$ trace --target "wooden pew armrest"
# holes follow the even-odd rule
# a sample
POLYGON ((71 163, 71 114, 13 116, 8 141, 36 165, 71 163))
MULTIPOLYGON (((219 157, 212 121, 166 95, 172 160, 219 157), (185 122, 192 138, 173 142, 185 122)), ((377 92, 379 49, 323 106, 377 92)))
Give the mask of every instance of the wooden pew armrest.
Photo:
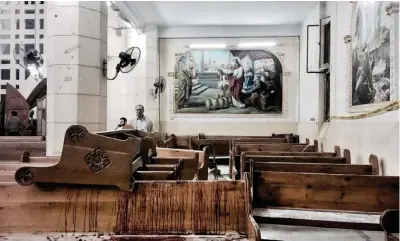
POLYGON ((261 232, 259 227, 252 214, 248 214, 247 219, 247 237, 249 241, 261 241, 261 232))
POLYGON ((399 209, 388 209, 381 214, 380 219, 380 224, 385 233, 387 241, 398 240, 399 240, 399 209))

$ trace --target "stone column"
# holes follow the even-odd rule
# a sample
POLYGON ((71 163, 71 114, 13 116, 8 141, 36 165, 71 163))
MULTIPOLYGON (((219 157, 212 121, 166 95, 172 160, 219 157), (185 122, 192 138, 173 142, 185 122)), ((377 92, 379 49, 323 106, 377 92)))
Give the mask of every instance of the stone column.
POLYGON ((61 155, 65 132, 68 127, 75 124, 83 125, 90 131, 100 131, 106 129, 107 111, 107 81, 102 74, 102 64, 107 55, 107 5, 105 1, 88 2, 84 1, 47 2, 47 32, 46 36, 47 76, 47 155, 61 155))
POLYGON ((129 118, 135 118, 135 106, 139 104, 143 105, 145 109, 145 115, 152 119, 154 131, 159 131, 159 107, 160 99, 158 95, 156 99, 150 93, 153 88, 154 92, 154 84, 155 80, 159 75, 158 29, 157 26, 151 25, 147 25, 144 29, 140 29, 144 32, 140 33, 133 29, 130 31, 127 37, 127 48, 135 46, 141 48, 141 58, 138 64, 134 70, 126 75, 126 79, 128 88, 127 91, 129 96, 128 100, 131 105, 128 105, 129 118))
MULTIPOLYGON (((115 68, 120 61, 119 57, 119 53, 125 51, 127 48, 127 39, 126 37, 127 33, 125 25, 118 15, 119 15, 119 11, 115 11, 110 8, 108 10, 108 46, 107 53, 108 57, 107 60, 107 75, 109 78, 113 78, 115 74, 115 68)), ((107 130, 112 130, 119 124, 119 120, 122 116, 128 119, 126 115, 126 111, 128 107, 126 74, 121 73, 113 80, 109 80, 107 83, 107 104, 110 108, 107 109, 107 130)))

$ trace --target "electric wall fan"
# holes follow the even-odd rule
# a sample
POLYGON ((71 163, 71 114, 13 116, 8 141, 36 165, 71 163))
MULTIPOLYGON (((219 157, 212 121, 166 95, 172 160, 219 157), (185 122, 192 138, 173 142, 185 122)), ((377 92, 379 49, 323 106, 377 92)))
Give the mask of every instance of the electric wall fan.
POLYGON ((151 90, 151 91, 150 95, 154 96, 154 100, 157 96, 157 94, 160 94, 164 92, 166 86, 165 83, 165 78, 162 76, 160 76, 156 78, 154 84, 154 90, 151 90))
POLYGON ((44 77, 42 73, 42 68, 44 61, 42 56, 39 52, 38 50, 34 49, 34 48, 27 51, 20 47, 16 47, 13 52, 14 58, 17 63, 22 67, 28 71, 37 81, 42 80, 44 77))
POLYGON ((141 51, 140 48, 136 47, 132 47, 125 51, 126 52, 121 52, 119 55, 120 61, 116 66, 115 70, 115 74, 112 78, 107 77, 107 62, 105 59, 103 62, 103 75, 106 79, 110 80, 114 80, 118 75, 120 72, 123 73, 128 73, 134 69, 138 63, 140 59, 141 55, 141 51))

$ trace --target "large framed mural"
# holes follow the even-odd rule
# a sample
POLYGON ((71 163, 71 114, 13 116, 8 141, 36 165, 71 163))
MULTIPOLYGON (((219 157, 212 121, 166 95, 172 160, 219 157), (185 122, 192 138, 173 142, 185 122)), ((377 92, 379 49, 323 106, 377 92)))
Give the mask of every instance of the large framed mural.
POLYGON ((398 26, 398 22, 395 26, 395 14, 390 14, 389 11, 392 6, 393 2, 371 1, 361 1, 353 3, 351 26, 350 52, 348 92, 348 102, 349 112, 360 112, 369 110, 386 105, 391 101, 398 99, 398 73, 396 60, 396 56, 398 49, 398 41, 395 36, 398 38, 398 32, 396 33, 398 26))
POLYGON ((282 63, 278 56, 267 50, 228 50, 224 49, 205 50, 191 49, 183 53, 175 53, 174 80, 174 114, 230 114, 239 115, 241 114, 282 115, 283 105, 283 77, 284 75, 282 63))

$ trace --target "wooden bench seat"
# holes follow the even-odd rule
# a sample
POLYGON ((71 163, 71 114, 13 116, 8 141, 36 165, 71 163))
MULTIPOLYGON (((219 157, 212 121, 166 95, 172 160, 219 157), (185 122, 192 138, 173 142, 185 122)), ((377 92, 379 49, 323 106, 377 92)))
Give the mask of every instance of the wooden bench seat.
POLYGON ((313 210, 301 209, 270 208, 267 209, 263 208, 255 208, 253 211, 253 215, 257 221, 261 223, 282 224, 290 225, 309 226, 327 227, 334 228, 356 229, 373 230, 380 231, 381 229, 379 225, 380 213, 362 213, 339 211, 313 210))
MULTIPOLYGON (((319 211, 323 210, 327 211, 344 213, 348 212, 378 215, 387 209, 399 207, 399 177, 385 176, 372 176, 362 175, 340 174, 303 173, 287 172, 253 171, 252 181, 253 185, 253 207, 259 213, 264 213, 272 208, 288 209, 297 211, 307 209, 310 211, 319 211)), ((299 220, 294 217, 294 211, 291 212, 292 218, 266 216, 268 222, 293 225, 325 225, 329 227, 335 227, 357 229, 380 230, 379 223, 376 222, 377 215, 360 223, 350 222, 343 220, 334 220, 335 214, 326 214, 326 217, 332 220, 315 220, 307 221, 305 217, 297 213, 299 220)), ((324 215, 318 213, 314 215, 324 215)), ((292 211, 284 211, 289 213, 292 211)))

